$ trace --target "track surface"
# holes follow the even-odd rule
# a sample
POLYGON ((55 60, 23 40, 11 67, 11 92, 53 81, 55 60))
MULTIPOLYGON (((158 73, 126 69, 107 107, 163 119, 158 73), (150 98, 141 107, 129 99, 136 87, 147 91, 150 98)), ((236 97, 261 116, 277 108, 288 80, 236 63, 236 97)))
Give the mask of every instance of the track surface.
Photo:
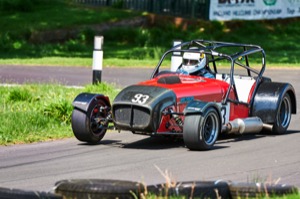
MULTIPOLYGON (((265 73, 274 81, 291 82, 295 88, 298 101, 297 107, 298 115, 293 115, 288 134, 280 136, 273 136, 264 134, 223 137, 217 141, 214 150, 202 152, 193 152, 184 147, 183 141, 179 140, 175 141, 162 138, 150 138, 145 136, 133 135, 129 132, 109 132, 100 144, 92 146, 80 143, 75 138, 49 142, 11 146, 0 146, 0 187, 5 187, 29 190, 51 191, 56 181, 67 179, 89 178, 98 179, 114 179, 140 181, 149 184, 164 183, 165 179, 163 175, 169 174, 171 178, 177 181, 204 180, 229 180, 239 182, 257 181, 264 182, 276 182, 293 185, 300 187, 300 114, 299 103, 300 85, 298 81, 300 70, 270 70, 265 73)), ((5 66, 0 66, 0 83, 55 82, 70 85, 83 85, 91 83, 92 70, 85 68, 68 68, 5 66)), ((103 75, 103 81, 114 82, 121 87, 149 78, 151 74, 151 69, 142 69, 134 70, 115 68, 104 68, 103 75)))
MULTIPOLYGON (((0 66, 0 83, 16 83, 20 84, 27 83, 46 83, 50 82, 73 86, 81 86, 93 83, 92 82, 92 69, 85 67, 48 67, 32 66, 28 67, 22 66, 0 66)), ((151 73, 153 69, 146 68, 142 69, 114 68, 104 68, 102 72, 102 80, 119 86, 124 86, 136 83, 150 78, 151 73)))

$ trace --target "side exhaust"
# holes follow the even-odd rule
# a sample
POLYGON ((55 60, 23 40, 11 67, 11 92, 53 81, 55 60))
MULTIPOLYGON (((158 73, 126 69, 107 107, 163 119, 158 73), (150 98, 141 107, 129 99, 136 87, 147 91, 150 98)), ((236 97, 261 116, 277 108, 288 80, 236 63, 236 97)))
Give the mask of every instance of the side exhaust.
POLYGON ((240 119, 236 119, 230 122, 223 126, 222 131, 222 132, 239 134, 250 133, 260 133, 265 126, 265 128, 271 125, 265 125, 259 117, 250 117, 248 118, 240 119))

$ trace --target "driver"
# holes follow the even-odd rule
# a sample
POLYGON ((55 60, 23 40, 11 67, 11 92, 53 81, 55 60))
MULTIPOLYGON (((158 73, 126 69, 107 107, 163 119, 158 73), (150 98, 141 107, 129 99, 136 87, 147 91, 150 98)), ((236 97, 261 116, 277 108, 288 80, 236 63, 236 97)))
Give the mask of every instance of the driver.
POLYGON ((211 71, 208 66, 208 64, 206 56, 204 53, 194 52, 185 52, 183 55, 183 62, 181 66, 179 67, 178 72, 185 74, 200 76, 208 78, 215 78, 215 76, 211 71))

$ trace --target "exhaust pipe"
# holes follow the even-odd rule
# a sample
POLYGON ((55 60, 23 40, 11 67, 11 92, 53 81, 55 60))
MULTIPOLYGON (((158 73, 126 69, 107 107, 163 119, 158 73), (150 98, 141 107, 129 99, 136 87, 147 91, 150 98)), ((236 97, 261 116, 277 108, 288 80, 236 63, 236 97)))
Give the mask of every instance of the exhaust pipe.
POLYGON ((258 133, 263 129, 264 125, 262 121, 259 117, 250 117, 248 118, 240 119, 236 119, 228 123, 223 127, 222 131, 224 131, 228 133, 242 134, 247 133, 258 133))
POLYGON ((273 127, 273 125, 267 124, 264 123, 263 126, 264 129, 268 131, 272 131, 273 127))

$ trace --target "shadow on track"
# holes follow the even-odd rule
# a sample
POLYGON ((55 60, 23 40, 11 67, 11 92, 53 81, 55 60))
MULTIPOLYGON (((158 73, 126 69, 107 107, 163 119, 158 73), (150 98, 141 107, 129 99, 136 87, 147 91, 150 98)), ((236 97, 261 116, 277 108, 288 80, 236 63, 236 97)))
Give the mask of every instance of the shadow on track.
POLYGON ((124 143, 123 148, 130 149, 144 149, 155 150, 160 149, 179 148, 184 148, 184 144, 183 140, 179 138, 169 137, 147 137, 147 138, 136 141, 131 143, 125 144, 124 143))
POLYGON ((217 142, 218 143, 226 143, 244 141, 251 141, 251 140, 263 138, 268 137, 285 136, 291 135, 292 134, 299 133, 300 131, 296 130, 288 130, 286 134, 278 135, 272 134, 269 132, 268 131, 264 131, 260 133, 251 133, 242 135, 240 134, 223 134, 219 135, 217 142))
MULTIPOLYGON (((79 143, 79 145, 86 146, 96 146, 103 145, 123 148, 126 149, 135 149, 160 150, 164 149, 177 148, 182 148, 186 150, 190 150, 187 147, 186 149, 183 139, 179 137, 164 137, 158 136, 156 137, 148 137, 132 142, 125 142, 121 140, 107 140, 104 138, 103 140, 96 144, 83 143, 79 143)), ((230 147, 230 143, 245 141, 249 141, 262 138, 268 137, 283 136, 287 136, 291 134, 299 133, 300 131, 294 130, 292 130, 283 135, 276 135, 265 132, 260 133, 256 134, 246 134, 242 135, 236 134, 223 134, 219 135, 217 142, 212 150, 216 150, 230 147), (228 143, 228 146, 220 146, 221 144, 225 144, 228 143)))

